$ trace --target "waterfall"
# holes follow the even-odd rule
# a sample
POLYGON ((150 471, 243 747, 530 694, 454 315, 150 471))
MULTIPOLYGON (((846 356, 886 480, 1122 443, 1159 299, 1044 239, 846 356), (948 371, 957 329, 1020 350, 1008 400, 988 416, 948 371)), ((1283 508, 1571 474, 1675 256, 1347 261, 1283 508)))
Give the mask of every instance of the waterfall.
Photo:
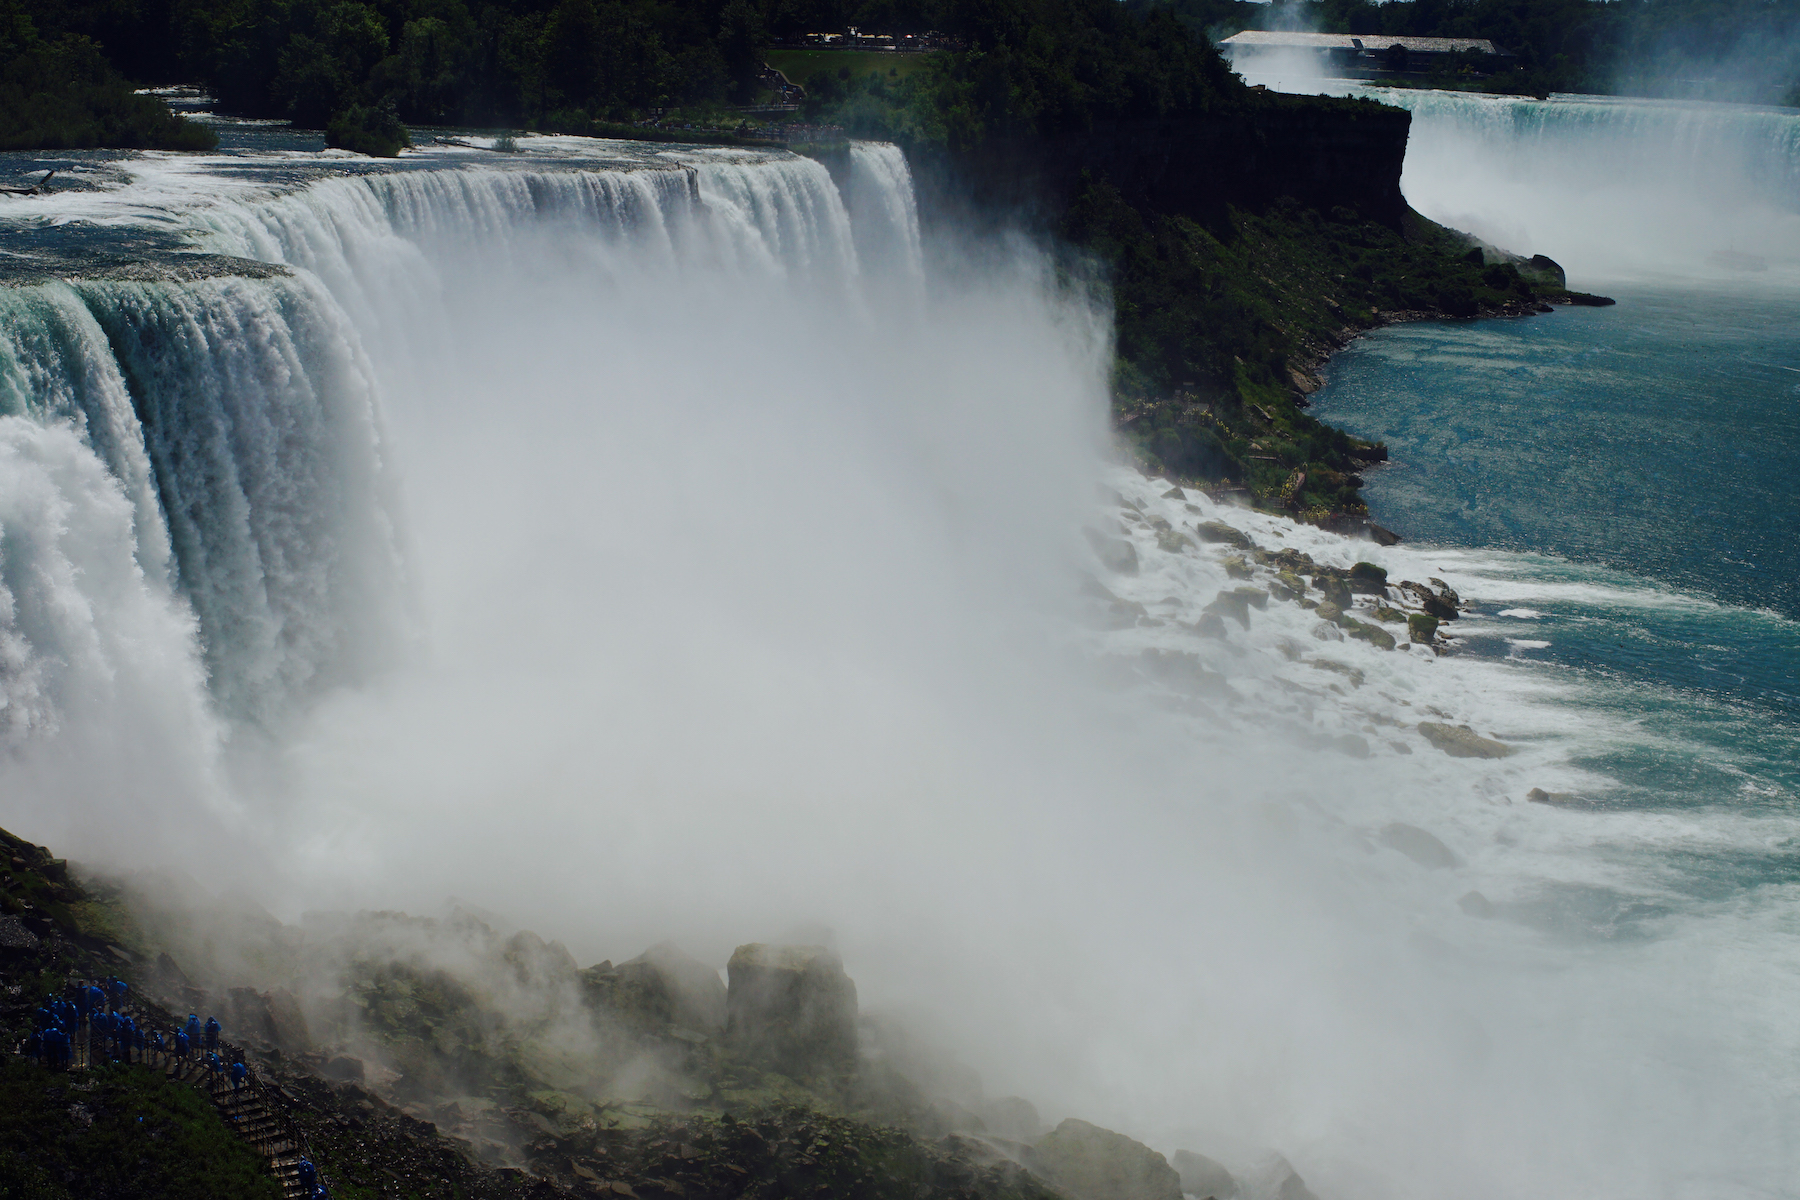
POLYGON ((517 157, 424 151, 379 167, 346 158, 142 156, 115 167, 122 184, 42 198, 56 237, 172 239, 245 268, 197 279, 182 250, 147 250, 132 269, 0 289, 0 771, 8 827, 88 858, 189 869, 210 888, 241 883, 285 915, 321 907, 432 909, 453 894, 563 939, 588 962, 671 937, 709 960, 812 922, 831 926, 868 1000, 929 1011, 988 1087, 1240 1167, 1255 1200, 1258 1158, 1279 1147, 1322 1196, 1643 1196, 1685 1171, 1690 1195, 1774 1195, 1793 1172, 1791 965, 1773 953, 1792 908, 1672 895, 1655 849, 1698 827, 1719 851, 1790 846, 1793 822, 1527 804, 1527 790, 1604 791, 1582 752, 1637 732, 1507 659, 1379 648, 1281 595, 1271 563, 1378 564, 1400 580, 1443 576, 1478 607, 1549 605, 1518 563, 1437 546, 1376 547, 1176 488, 1104 459, 1111 322, 1058 261, 1015 241, 923 255, 904 160, 889 146, 852 146, 841 190, 818 163, 781 154, 528 139, 517 157), (1506 741, 1504 758, 1450 757, 1420 722, 1506 741), (1267 557, 1208 540, 1209 522, 1227 522, 1267 557))
MULTIPOLYGON (((702 156, 670 167, 402 170, 211 194, 192 186, 154 215, 183 230, 195 248, 291 268, 290 275, 153 282, 94 280, 7 288, 0 340, 0 410, 16 422, 71 432, 100 463, 133 516, 128 551, 148 590, 172 588, 192 611, 211 702, 227 718, 268 724, 325 690, 390 665, 410 637, 401 526, 382 426, 383 387, 406 389, 406 379, 384 379, 367 352, 370 343, 409 342, 413 357, 444 351, 433 332, 394 317, 433 306, 444 285, 439 265, 461 251, 506 257, 532 238, 555 236, 597 272, 724 270, 844 290, 858 277, 857 247, 845 205, 822 166, 787 156, 702 156)), ((55 633, 19 608, 6 626, 8 727, 17 732, 56 728, 56 688, 45 678, 75 661, 55 633)), ((862 150, 884 173, 857 188, 873 219, 906 229, 917 261, 916 221, 903 161, 862 150)), ((17 517, 6 523, 0 550, 15 564, 34 533, 17 517)))
POLYGON ((1369 87, 1360 92, 1415 114, 1401 186, 1410 202, 1425 215, 1521 253, 1546 253, 1579 272, 1608 279, 1663 274, 1731 279, 1733 255, 1750 255, 1785 275, 1800 272, 1800 115, 1789 110, 1709 103, 1562 96, 1550 100, 1369 87))

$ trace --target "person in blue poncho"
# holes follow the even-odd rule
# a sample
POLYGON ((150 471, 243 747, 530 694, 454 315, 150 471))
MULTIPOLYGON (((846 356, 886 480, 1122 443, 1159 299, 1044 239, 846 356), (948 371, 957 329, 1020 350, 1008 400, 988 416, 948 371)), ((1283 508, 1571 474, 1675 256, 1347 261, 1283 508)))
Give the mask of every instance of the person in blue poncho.
POLYGON ((297 1177, 303 1192, 310 1194, 318 1181, 316 1166, 308 1159, 303 1157, 297 1165, 297 1177))
POLYGON ((241 1059, 230 1064, 229 1076, 233 1093, 240 1091, 248 1073, 247 1066, 241 1059))
POLYGON ((185 1063, 191 1051, 191 1039, 186 1031, 182 1030, 175 1035, 175 1054, 178 1059, 185 1063))
POLYGON ((202 1035, 201 1025, 196 1013, 190 1013, 185 1026, 184 1031, 187 1035, 191 1044, 196 1046, 200 1044, 202 1035))
POLYGON ((221 1028, 215 1017, 209 1016, 204 1028, 206 1049, 211 1050, 216 1050, 219 1044, 221 1028))

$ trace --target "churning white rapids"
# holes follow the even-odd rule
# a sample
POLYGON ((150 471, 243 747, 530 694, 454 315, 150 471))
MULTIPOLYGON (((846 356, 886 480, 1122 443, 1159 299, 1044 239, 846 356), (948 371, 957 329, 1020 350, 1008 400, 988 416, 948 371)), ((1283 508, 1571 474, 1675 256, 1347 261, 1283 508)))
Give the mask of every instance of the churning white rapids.
POLYGON ((528 138, 512 157, 433 148, 385 171, 332 155, 143 157, 87 168, 93 187, 10 208, 13 283, 0 291, 0 822, 94 864, 172 865, 284 911, 364 906, 431 911, 451 894, 507 914, 592 961, 671 936, 705 959, 806 924, 830 926, 867 1006, 919 1012, 998 1093, 1227 1161, 1258 1191, 1256 1161, 1279 1149, 1323 1199, 1777 1197, 1800 1180, 1795 897, 1669 899, 1662 917, 1614 937, 1604 923, 1539 919, 1555 896, 1658 897, 1659 862, 1688 844, 1780 845, 1793 822, 1698 812, 1682 817, 1524 804, 1527 789, 1603 789, 1575 765, 1584 748, 1632 737, 1515 663, 1374 647, 1276 596, 1208 638, 1193 627, 1222 589, 1270 586, 1270 565, 1239 581, 1193 527, 1210 520, 1338 567, 1372 559, 1398 580, 1442 577, 1481 611, 1545 600, 1480 556, 1360 543, 1174 491, 1111 458, 1105 426, 1109 312, 1027 243, 921 235, 905 162, 892 147, 859 144, 836 169, 786 155, 528 138), (1519 749, 1504 759, 1449 758, 1416 732, 1419 721, 1466 723, 1519 749), (79 272, 32 264, 37 244, 91 264, 79 272))

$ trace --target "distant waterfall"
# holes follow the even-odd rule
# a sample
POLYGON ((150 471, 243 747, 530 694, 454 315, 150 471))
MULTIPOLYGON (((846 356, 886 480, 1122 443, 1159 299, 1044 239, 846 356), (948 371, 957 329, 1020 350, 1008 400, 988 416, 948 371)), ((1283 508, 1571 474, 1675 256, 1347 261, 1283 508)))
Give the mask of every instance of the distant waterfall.
POLYGON ((1580 97, 1535 99, 1367 87, 1361 93, 1415 113, 1402 184, 1409 201, 1425 214, 1516 251, 1546 253, 1576 268, 1609 277, 1647 272, 1708 273, 1710 257, 1722 251, 1759 255, 1778 269, 1800 268, 1800 114, 1785 110, 1707 103, 1580 97))
MULTIPOLYGON (((735 154, 661 169, 572 167, 409 170, 325 179, 306 186, 172 206, 158 217, 183 229, 197 248, 292 268, 291 276, 196 281, 49 283, 0 292, 0 411, 12 422, 7 454, 43 444, 25 425, 72 432, 104 468, 80 486, 110 492, 106 503, 130 515, 130 540, 117 546, 148 596, 178 594, 192 610, 212 702, 230 718, 269 722, 320 689, 363 677, 405 646, 409 621, 394 483, 382 432, 383 378, 364 347, 422 334, 392 317, 437 303, 440 263, 471 254, 506 253, 517 239, 553 235, 594 271, 721 269, 841 289, 857 286, 859 245, 846 204, 823 167, 809 159, 735 154)), ((32 616, 93 606, 81 587, 95 572, 71 559, 55 596, 42 569, 29 581, 18 573, 53 541, 13 497, 0 523, 0 710, 13 733, 53 726, 59 673, 77 670, 82 656, 64 642, 77 634, 32 616)), ((893 148, 859 148, 856 194, 881 239, 897 237, 916 272, 917 221, 905 165, 893 148)), ((192 634, 164 652, 179 659, 192 634)))

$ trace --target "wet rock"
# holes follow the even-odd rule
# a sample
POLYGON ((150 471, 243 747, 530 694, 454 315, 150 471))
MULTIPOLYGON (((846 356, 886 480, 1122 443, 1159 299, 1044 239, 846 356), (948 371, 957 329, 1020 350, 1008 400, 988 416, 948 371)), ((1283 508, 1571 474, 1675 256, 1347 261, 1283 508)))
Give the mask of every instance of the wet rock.
POLYGON ((1516 747, 1478 735, 1466 725, 1458 726, 1432 722, 1420 722, 1417 726, 1418 731, 1437 748, 1452 757, 1494 759, 1516 754, 1516 747))
POLYGON ((1572 793, 1553 793, 1534 787, 1527 792, 1525 799, 1529 802, 1557 806, 1564 806, 1576 803, 1579 797, 1572 793))
POLYGON ((1201 636, 1224 640, 1227 636, 1227 629, 1221 616, 1215 612, 1204 612, 1192 626, 1193 631, 1201 636))
POLYGON ((1350 607, 1352 600, 1352 591, 1347 580, 1331 574, 1319 573, 1314 575, 1312 582, 1315 587, 1320 590, 1325 600, 1342 609, 1350 607))
POLYGON ((1381 603, 1377 603, 1372 611, 1378 620, 1391 623, 1406 623, 1407 615, 1403 612, 1381 603))
POLYGON ((1161 498, 1179 500, 1185 501, 1186 497, 1182 489, 1178 486, 1172 486, 1169 490, 1161 494, 1161 498))
POLYGON ((1381 649, 1392 651, 1397 645, 1393 635, 1376 626, 1354 620, 1346 616, 1337 623, 1352 637, 1367 642, 1381 649))
POLYGON ((1253 577, 1253 571, 1247 559, 1240 555, 1229 555, 1222 560, 1222 564, 1228 577, 1247 581, 1253 577))
POLYGON ((1442 841, 1427 831, 1412 825, 1397 822, 1388 824, 1381 830, 1378 840, 1384 845, 1399 852, 1420 865, 1431 870, 1457 866, 1460 860, 1442 841))
POLYGON ((1434 641, 1439 623, 1438 618, 1425 614, 1411 614, 1407 618, 1409 641, 1414 644, 1429 645, 1434 641))
POLYGON ((1461 897, 1457 902, 1459 908, 1467 915, 1482 919, 1488 919, 1494 917, 1497 911, 1493 903, 1480 892, 1472 890, 1461 897))
POLYGON ((854 1071, 857 1052, 857 997, 854 982, 845 974, 839 957, 822 946, 789 946, 754 943, 738 947, 728 963, 727 1038, 743 1055, 791 1075, 804 1076, 825 1072, 854 1071))
POLYGON ((1166 553, 1177 553, 1196 548, 1194 541, 1186 535, 1168 530, 1158 532, 1157 539, 1159 548, 1166 553))
MULTIPOLYGON (((1442 621, 1455 620, 1459 615, 1459 598, 1454 591, 1444 587, 1441 591, 1414 581, 1404 581, 1399 585, 1401 590, 1411 592, 1418 600, 1425 613, 1442 621)), ((1433 579, 1434 584, 1442 582, 1433 579)))
POLYGON ((1269 583, 1270 590, 1282 599, 1297 600, 1306 594, 1307 584, 1291 570, 1284 568, 1278 572, 1275 580, 1269 583))
POLYGON ((1219 593, 1203 610, 1203 614, 1214 614, 1222 619, 1227 618, 1237 621, 1247 631, 1250 624, 1249 612, 1251 602, 1242 589, 1219 593))
POLYGON ((1319 604, 1314 611, 1320 619, 1336 625, 1343 617, 1343 610, 1335 603, 1328 601, 1319 604))
POLYGON ((1178 1173, 1183 1193, 1198 1200, 1228 1200, 1237 1195, 1239 1189, 1236 1181, 1222 1164, 1204 1155, 1185 1150, 1177 1150, 1170 1163, 1178 1173))
POLYGON ((1376 543, 1384 547, 1396 545, 1402 540, 1398 534, 1371 521, 1367 527, 1369 534, 1376 543))
POLYGON ((1181 1177, 1162 1155, 1131 1138, 1071 1117, 1037 1142, 1026 1159, 1027 1166, 1075 1200, 1182 1200, 1181 1177))
POLYGON ((1387 570, 1372 563, 1364 561, 1355 563, 1350 569, 1347 581, 1351 591, 1362 594, 1384 595, 1387 584, 1387 570))
POLYGON ((1108 570, 1117 574, 1136 575, 1139 571, 1139 563, 1135 546, 1128 540, 1112 537, 1090 528, 1083 531, 1101 564, 1108 570))
POLYGON ((1365 679, 1364 673, 1359 669, 1331 659, 1320 658, 1307 661, 1309 665, 1315 669, 1334 673, 1343 676, 1355 687, 1361 687, 1365 679))
POLYGON ((1195 527, 1195 532, 1201 542, 1230 545, 1244 551, 1254 550, 1255 544, 1247 534, 1221 521, 1214 520, 1198 523, 1195 527))

